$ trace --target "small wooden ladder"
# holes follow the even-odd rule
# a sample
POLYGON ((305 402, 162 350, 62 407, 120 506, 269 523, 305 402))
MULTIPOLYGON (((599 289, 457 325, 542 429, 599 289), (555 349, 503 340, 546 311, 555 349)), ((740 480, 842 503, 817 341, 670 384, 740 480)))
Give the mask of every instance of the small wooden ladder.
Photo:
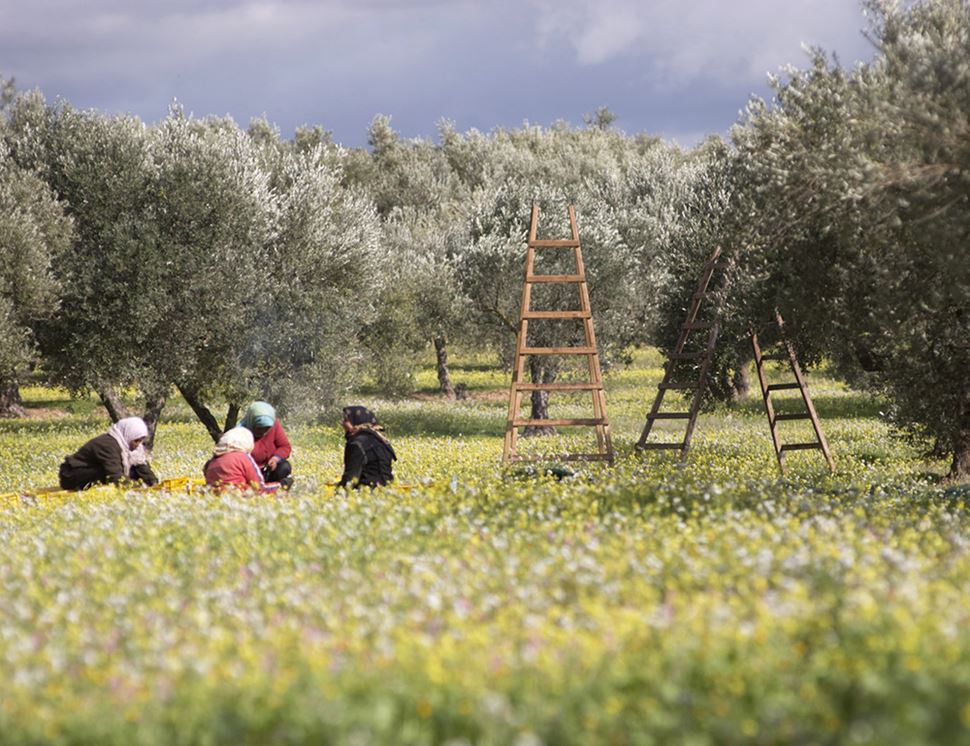
MULTIPOLYGON (((665 371, 641 435, 636 445, 636 450, 680 450, 681 462, 686 459, 706 386, 707 378, 719 334, 719 306, 714 309, 713 319, 706 321, 698 321, 699 312, 707 295, 711 280, 717 270, 726 268, 727 263, 721 257, 721 247, 716 247, 703 267, 700 281, 689 305, 687 315, 682 325, 676 344, 665 365, 665 371), (661 420, 686 420, 686 431, 682 441, 674 442, 647 443, 654 421, 661 420), (660 412, 664 396, 668 390, 692 391, 689 409, 685 412, 660 412), (681 362, 699 363, 696 382, 674 382, 674 374, 681 362), (702 350, 685 352, 689 337, 694 331, 705 331, 709 334, 702 350)), ((726 272, 723 281, 727 282, 726 272)))
POLYGON ((614 458, 598 352, 595 338, 588 290, 574 207, 568 206, 571 238, 563 240, 537 240, 538 205, 533 203, 528 237, 525 275, 515 357, 512 374, 507 423, 502 462, 564 460, 568 461, 601 460, 612 463, 614 458), (517 454, 518 428, 527 426, 595 426, 598 450, 595 454, 562 454, 554 456, 517 454), (520 417, 523 393, 535 391, 591 391, 593 418, 536 419, 520 417), (588 362, 589 380, 581 383, 525 383, 525 361, 527 356, 585 355, 588 362), (574 319, 582 321, 585 334, 585 345, 566 347, 528 347, 529 321, 535 319, 574 319), (532 286, 537 283, 577 284, 579 293, 580 310, 558 311, 535 311, 530 309, 532 286), (576 274, 534 274, 536 249, 570 249, 574 250, 576 274))
POLYGON ((835 465, 793 347, 784 332, 784 323, 779 311, 775 308, 775 319, 784 353, 767 355, 763 354, 755 327, 750 326, 750 333, 756 367, 774 448, 780 472, 784 474, 784 454, 789 451, 818 449, 822 451, 830 470, 834 473, 835 465), (817 439, 813 442, 793 443, 782 444, 776 424, 781 421, 810 419, 817 439), (791 414, 776 414, 771 397, 772 392, 799 389, 805 411, 791 414), (763 363, 770 360, 788 361, 795 381, 768 385, 763 363))

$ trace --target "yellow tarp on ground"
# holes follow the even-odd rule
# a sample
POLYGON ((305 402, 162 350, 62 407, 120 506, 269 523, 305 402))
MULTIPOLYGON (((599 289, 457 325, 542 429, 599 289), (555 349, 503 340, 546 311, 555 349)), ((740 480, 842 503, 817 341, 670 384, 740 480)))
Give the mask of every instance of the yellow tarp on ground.
MULTIPOLYGON (((113 489, 117 491, 157 491, 180 492, 195 492, 205 487, 205 479, 189 477, 178 477, 159 481, 158 484, 148 487, 113 487, 103 486, 94 489, 113 489)), ((63 490, 58 487, 49 487, 17 492, 0 493, 0 504, 18 501, 25 498, 59 498, 78 494, 79 491, 69 490, 63 490)))

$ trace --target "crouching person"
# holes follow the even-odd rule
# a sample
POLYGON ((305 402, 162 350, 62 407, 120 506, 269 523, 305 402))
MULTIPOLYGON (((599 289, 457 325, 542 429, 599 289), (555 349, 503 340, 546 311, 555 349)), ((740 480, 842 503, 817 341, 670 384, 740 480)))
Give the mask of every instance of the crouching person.
POLYGON ((340 488, 350 485, 356 489, 361 486, 374 487, 386 485, 394 479, 392 468, 392 462, 397 459, 394 450, 374 414, 363 406, 347 406, 342 411, 342 426, 345 432, 344 471, 339 484, 340 488))
POLYGON ((259 401, 251 403, 239 425, 253 432, 254 446, 251 454, 266 482, 278 482, 288 489, 292 486, 293 481, 291 464, 288 460, 292 451, 290 442, 277 416, 273 406, 265 402, 259 401))
POLYGON ((251 455, 254 444, 253 436, 250 430, 244 427, 235 427, 223 433, 214 449, 212 458, 205 464, 203 470, 207 486, 218 489, 235 488, 244 491, 256 491, 262 493, 274 493, 280 484, 267 484, 251 455))
POLYGON ((66 457, 59 469, 59 483, 63 490, 82 490, 98 484, 142 483, 154 486, 158 481, 148 462, 148 454, 143 444, 149 433, 146 423, 140 417, 123 418, 112 425, 107 432, 88 441, 75 453, 66 457))

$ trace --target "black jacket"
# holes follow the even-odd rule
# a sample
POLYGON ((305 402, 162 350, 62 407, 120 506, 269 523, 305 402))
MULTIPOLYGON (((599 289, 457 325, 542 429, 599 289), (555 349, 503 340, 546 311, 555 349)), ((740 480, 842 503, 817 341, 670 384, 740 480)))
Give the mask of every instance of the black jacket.
POLYGON ((360 430, 346 441, 344 456, 344 472, 338 486, 345 486, 352 483, 355 488, 362 486, 374 487, 387 484, 393 480, 392 463, 397 458, 393 448, 376 434, 367 430, 360 430))
POLYGON ((96 483, 118 483, 125 480, 142 481, 149 485, 155 484, 158 480, 148 464, 132 466, 129 474, 125 476, 120 444, 109 434, 105 433, 88 441, 75 453, 66 457, 60 467, 59 476, 60 485, 64 489, 81 489, 96 483))

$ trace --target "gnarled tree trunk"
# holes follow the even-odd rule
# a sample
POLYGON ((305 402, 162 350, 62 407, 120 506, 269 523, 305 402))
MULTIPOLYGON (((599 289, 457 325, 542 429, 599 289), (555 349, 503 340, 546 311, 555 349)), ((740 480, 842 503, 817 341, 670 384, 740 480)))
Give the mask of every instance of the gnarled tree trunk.
POLYGON ((947 479, 951 481, 970 481, 970 387, 965 392, 961 403, 958 430, 954 445, 953 461, 947 479))
POLYGON ((448 366, 448 361, 446 345, 446 339, 444 334, 438 334, 434 336, 433 341, 436 353, 437 369, 437 375, 441 392, 450 398, 455 398, 455 392, 451 382, 448 366))
POLYGON ((742 402, 747 400, 750 395, 750 382, 749 361, 745 360, 737 368, 732 375, 731 380, 731 400, 734 402, 742 402))
MULTIPOLYGON (((554 382, 559 371, 559 362, 554 358, 532 356, 529 361, 529 365, 532 382, 548 384, 554 382)), ((536 391, 531 392, 531 411, 530 418, 535 419, 549 419, 549 391, 536 391)), ((550 435, 556 432, 555 428, 551 426, 527 426, 523 432, 523 436, 550 435)))
POLYGON ((149 435, 145 444, 148 449, 152 448, 154 444, 154 439, 162 411, 167 401, 168 393, 168 386, 146 394, 144 413, 142 418, 148 427, 149 435))
POLYGON ((0 383, 0 417, 6 417, 10 418, 19 417, 24 417, 26 414, 21 398, 18 384, 14 381, 0 383))
POLYGON ((201 399, 199 392, 188 386, 176 385, 179 391, 202 424, 206 427, 207 431, 214 442, 218 441, 224 431, 220 426, 214 415, 201 399))
POLYGON ((129 410, 115 390, 109 386, 101 386, 96 388, 97 393, 110 418, 113 423, 130 416, 129 410))

